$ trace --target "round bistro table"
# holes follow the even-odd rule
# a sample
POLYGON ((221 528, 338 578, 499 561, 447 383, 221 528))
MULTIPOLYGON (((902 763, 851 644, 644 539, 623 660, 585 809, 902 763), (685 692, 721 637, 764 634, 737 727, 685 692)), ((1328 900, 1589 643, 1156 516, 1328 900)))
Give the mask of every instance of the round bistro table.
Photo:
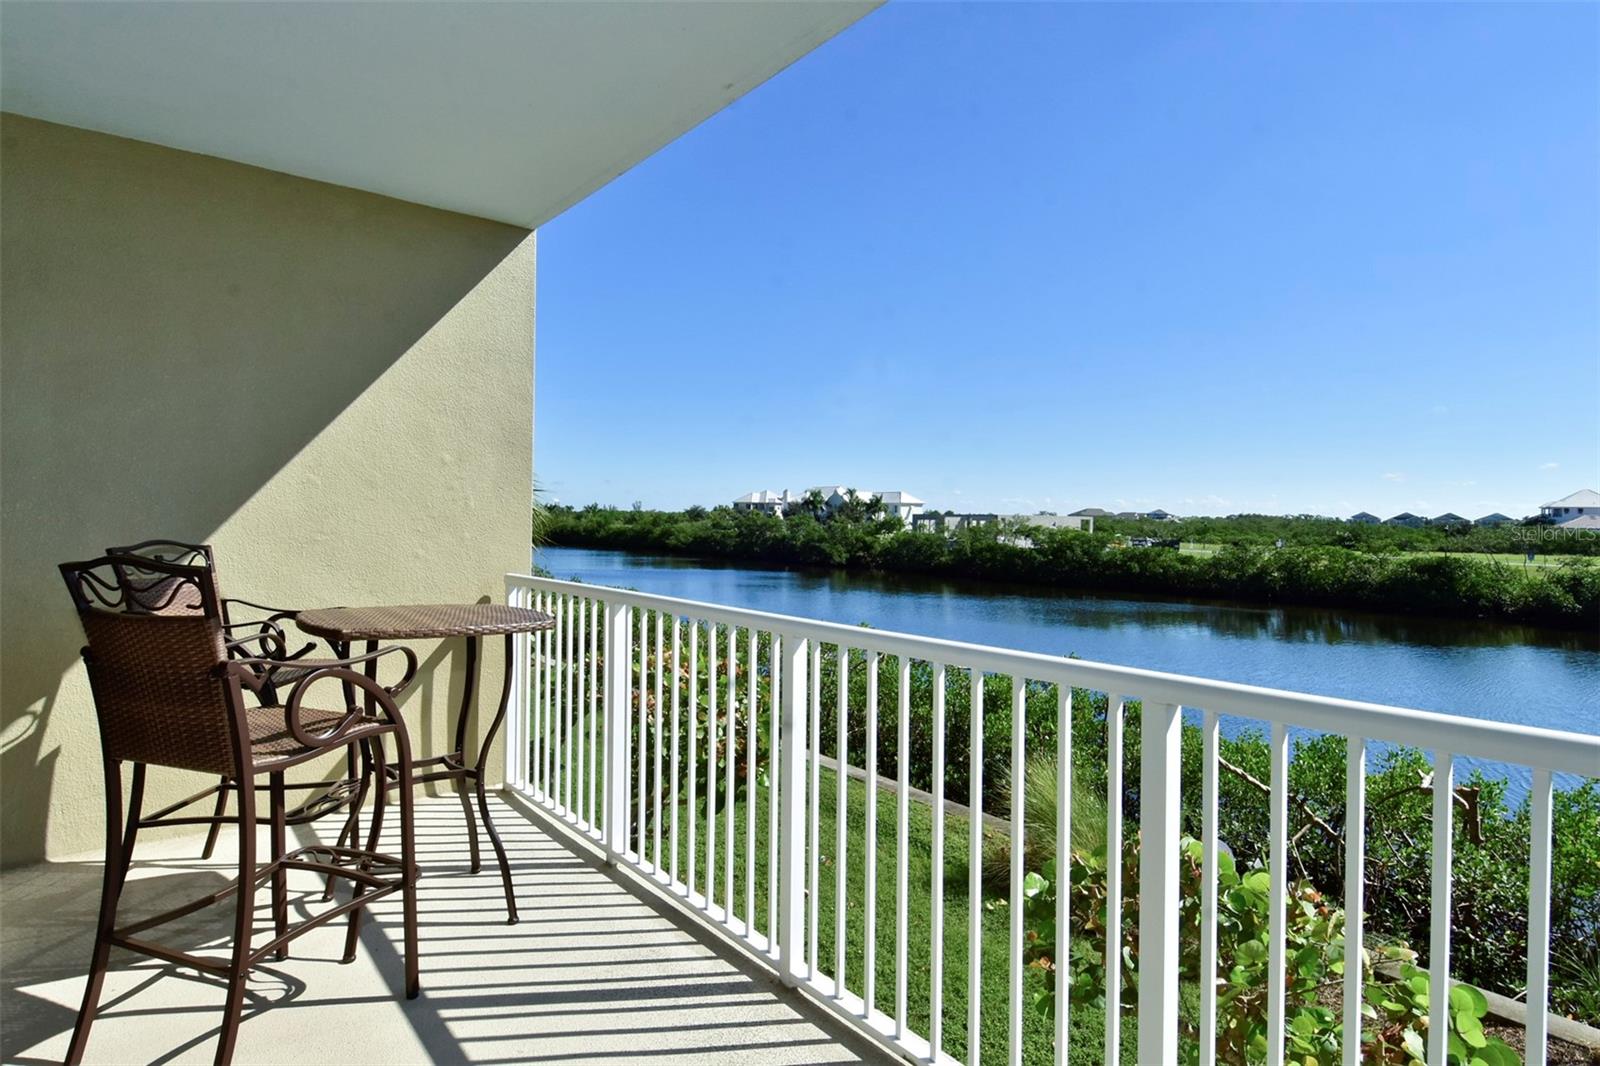
MULTIPOLYGON (((354 641, 364 641, 368 651, 376 650, 380 642, 463 637, 466 642, 466 666, 462 698, 455 726, 453 751, 413 763, 416 769, 426 771, 414 777, 415 784, 449 780, 456 783, 467 822, 472 873, 481 871, 476 827, 467 790, 469 781, 475 786, 479 812, 497 857, 505 893, 509 924, 519 921, 506 851, 493 823, 486 797, 484 768, 487 754, 503 721, 511 693, 514 644, 512 635, 554 628, 554 618, 550 614, 502 604, 412 605, 316 609, 299 612, 295 622, 304 632, 325 639, 345 656, 354 641), (498 707, 471 764, 465 758, 467 722, 473 705, 478 674, 479 642, 484 636, 505 636, 505 675, 498 707)), ((397 777, 391 776, 384 791, 397 786, 397 777)))

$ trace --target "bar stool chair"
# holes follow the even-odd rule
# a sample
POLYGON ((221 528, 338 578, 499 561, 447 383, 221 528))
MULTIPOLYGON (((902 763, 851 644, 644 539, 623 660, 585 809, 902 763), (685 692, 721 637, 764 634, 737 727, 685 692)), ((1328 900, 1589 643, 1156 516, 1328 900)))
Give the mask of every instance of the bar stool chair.
MULTIPOLYGON (((218 598, 229 657, 241 660, 263 657, 283 664, 275 669, 257 671, 262 685, 254 697, 266 706, 276 703, 278 690, 303 678, 310 671, 296 662, 316 651, 315 641, 306 641, 293 649, 285 625, 295 618, 298 611, 222 596, 213 547, 170 539, 153 539, 130 545, 107 547, 106 556, 128 557, 134 562, 122 564, 122 577, 130 599, 130 608, 156 614, 192 615, 200 610, 200 596, 192 585, 140 567, 143 560, 206 568, 210 573, 213 591, 218 598)), ((354 842, 359 832, 359 812, 366 798, 372 768, 356 744, 347 747, 344 778, 288 784, 288 791, 313 793, 287 813, 288 826, 305 824, 345 808, 349 813, 338 843, 354 842)), ((238 790, 234 781, 220 776, 218 783, 140 818, 140 827, 205 824, 209 826, 200 858, 211 858, 222 826, 235 821, 226 815, 229 797, 238 790), (210 798, 214 808, 209 816, 180 813, 210 798)), ((136 784, 145 769, 140 763, 133 768, 136 784)), ((353 692, 346 689, 346 703, 354 700, 353 692)))
POLYGON ((295 661, 306 672, 288 688, 287 698, 249 705, 244 691, 261 694, 284 662, 266 658, 230 658, 220 603, 211 569, 123 555, 59 566, 89 642, 83 651, 100 727, 107 808, 105 873, 93 952, 85 994, 65 1062, 81 1062, 95 1015, 111 948, 116 946, 224 978, 228 988, 215 1062, 230 1063, 237 1037, 248 971, 267 956, 282 953, 294 938, 345 914, 353 927, 360 909, 397 892, 402 894, 406 996, 413 999, 419 991, 415 840, 410 742, 393 696, 416 675, 416 654, 401 645, 346 659, 295 661), (218 775, 249 786, 240 788, 238 880, 232 887, 130 924, 117 926, 117 911, 140 822, 143 774, 148 764, 218 775), (285 770, 358 742, 374 755, 376 773, 387 773, 386 737, 393 737, 397 772, 407 785, 399 790, 401 854, 397 857, 376 851, 382 816, 376 813, 366 847, 317 845, 286 851, 285 770), (235 900, 233 929, 228 958, 199 955, 143 937, 147 931, 231 897, 235 900), (293 926, 288 925, 287 873, 294 869, 353 882, 353 897, 293 926), (256 864, 255 779, 267 776, 272 860, 256 864), (259 947, 252 942, 255 890, 271 880, 273 936, 259 947), (362 671, 388 653, 402 655, 406 673, 399 683, 385 686, 362 671), (331 697, 334 683, 361 696, 332 711, 306 703, 312 687, 331 697), (152 612, 142 601, 159 585, 163 599, 195 603, 195 609, 181 613, 152 612), (122 805, 122 764, 136 767, 126 821, 122 805))

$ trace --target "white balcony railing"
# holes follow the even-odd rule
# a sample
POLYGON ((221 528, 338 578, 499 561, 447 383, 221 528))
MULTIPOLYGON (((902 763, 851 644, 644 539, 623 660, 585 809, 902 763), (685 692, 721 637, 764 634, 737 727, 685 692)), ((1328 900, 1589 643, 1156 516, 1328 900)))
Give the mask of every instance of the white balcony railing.
MULTIPOLYGON (((947 682, 971 685, 967 1033, 1003 1023, 982 1015, 981 990, 983 687, 987 674, 1012 678, 1008 1009, 1008 1061, 1022 1061, 1024 788, 1027 684, 1052 686, 1056 695, 1059 824, 1053 827, 1061 855, 1070 840, 1071 701, 1074 689, 1107 694, 1107 854, 1122 854, 1123 708, 1140 700, 1137 1059, 1142 1063, 1179 1062, 1179 804, 1181 711, 1201 713, 1203 736, 1201 973, 1216 973, 1218 716, 1235 715, 1271 724, 1268 1032, 1284 1032, 1289 733, 1291 726, 1347 736, 1346 951, 1361 944, 1366 753, 1369 740, 1413 746, 1434 752, 1430 969, 1449 976, 1453 760, 1464 755, 1531 770, 1527 1062, 1545 1061, 1553 772, 1600 778, 1600 737, 1354 702, 861 628, 564 581, 507 575, 508 602, 554 613, 554 630, 520 638, 507 740, 507 782, 705 920, 742 942, 790 983, 873 1037, 921 1061, 953 1061, 942 1044, 944 950, 929 948, 929 1032, 914 1032, 907 1022, 907 965, 896 964, 892 1010, 882 1010, 876 982, 878 787, 865 788, 863 857, 846 855, 847 774, 836 773, 837 839, 819 841, 822 704, 833 703, 840 768, 849 763, 847 716, 866 714, 864 766, 878 768, 878 667, 888 659, 898 665, 897 751, 909 751, 911 663, 925 663, 934 673, 931 710, 933 855, 943 856, 947 682), (859 987, 847 987, 846 869, 864 863, 863 919, 859 987), (831 842, 836 920, 833 959, 818 956, 819 857, 831 842), (757 780, 766 792, 764 906, 758 907, 757 780), (852 657, 867 665, 865 706, 850 706, 846 676, 852 657), (833 647, 837 693, 820 692, 822 651, 833 647), (736 870, 739 772, 745 795, 743 870, 736 870), (756 737, 764 709, 770 736, 756 737), (731 758, 742 735, 746 759, 731 758), (707 793, 696 796, 702 763, 707 793), (703 708, 705 737, 694 727, 703 708)), ((907 960, 909 760, 901 758, 895 783, 895 953, 907 960)), ((1359 1062, 1362 968, 1344 973, 1343 1053, 1346 1063, 1359 1062)), ((1107 943, 1105 1055, 1115 1064, 1119 1045, 1119 944, 1107 943)), ((1201 1063, 1215 1062, 1216 983, 1202 981, 1198 1030, 1201 1063)), ((931 862, 931 944, 942 946, 946 916, 942 861, 931 862)), ((1107 937, 1121 936, 1123 904, 1117 861, 1109 866, 1107 937)), ((1055 1061, 1066 1061, 1068 1003, 1055 1013, 1055 1061)), ((1427 1062, 1444 1066, 1446 1025, 1428 1032, 1427 1062)), ((1058 952, 1066 956, 1068 892, 1057 895, 1058 952)), ((1449 981, 1434 979, 1430 1016, 1445 1017, 1449 981)), ((1281 1066, 1284 1042, 1268 1048, 1268 1063, 1281 1066)))

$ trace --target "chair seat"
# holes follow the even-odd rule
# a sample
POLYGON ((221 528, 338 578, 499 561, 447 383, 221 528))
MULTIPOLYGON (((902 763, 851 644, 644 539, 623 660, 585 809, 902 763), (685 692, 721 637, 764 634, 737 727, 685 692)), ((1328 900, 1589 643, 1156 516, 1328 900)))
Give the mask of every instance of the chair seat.
MULTIPOLYGON (((249 725, 251 745, 258 763, 293 758, 312 750, 295 739, 287 727, 284 708, 280 706, 250 707, 246 713, 249 725)), ((345 712, 324 710, 302 706, 299 710, 299 720, 303 731, 314 736, 331 731, 345 717, 345 712)))

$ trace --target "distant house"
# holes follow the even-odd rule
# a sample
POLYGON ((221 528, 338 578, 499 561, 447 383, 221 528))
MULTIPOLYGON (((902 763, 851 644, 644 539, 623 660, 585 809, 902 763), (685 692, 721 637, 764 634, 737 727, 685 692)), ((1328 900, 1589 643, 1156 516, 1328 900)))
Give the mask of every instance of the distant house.
POLYGON ((1465 526, 1471 524, 1468 519, 1451 512, 1446 512, 1429 520, 1429 524, 1439 526, 1465 526))
POLYGON ((1131 511, 1118 512, 1111 517, 1121 520, 1139 520, 1145 517, 1143 513, 1131 511))
POLYGON ((1565 530, 1581 530, 1600 531, 1600 514, 1584 514, 1560 523, 1557 528, 1565 530))
POLYGON ((1563 525, 1571 519, 1588 515, 1600 515, 1600 492, 1584 489, 1558 500, 1542 505, 1540 509, 1540 517, 1545 521, 1563 525))
POLYGON ((911 527, 917 532, 937 532, 952 533, 967 528, 992 524, 1000 520, 1000 515, 992 513, 934 513, 916 513, 911 520, 911 527))
POLYGON ((1514 524, 1517 520, 1497 512, 1476 519, 1474 525, 1482 527, 1496 527, 1514 524))
POLYGON ((1384 525, 1414 528, 1419 528, 1427 525, 1427 518, 1408 512, 1403 512, 1384 521, 1384 525))
POLYGON ((887 515, 897 518, 910 527, 913 517, 922 512, 925 501, 899 490, 878 492, 856 491, 841 485, 813 486, 804 492, 760 490, 745 494, 733 501, 732 506, 736 511, 757 511, 781 517, 797 508, 806 497, 814 494, 821 499, 823 513, 831 515, 847 502, 853 490, 858 500, 869 500, 875 497, 879 498, 887 515))
POLYGON ((915 517, 923 511, 926 502, 903 491, 893 490, 864 494, 869 498, 875 496, 879 498, 887 515, 899 518, 908 527, 912 525, 915 517))
POLYGON ((1100 508, 1092 507, 1080 509, 1071 513, 1070 517, 1077 517, 1100 518, 1112 517, 1111 512, 1100 508))
POLYGON ((1348 521, 1354 524, 1380 524, 1382 520, 1376 515, 1363 511, 1351 516, 1348 521))
POLYGON ((1145 513, 1144 517, 1151 520, 1164 521, 1180 521, 1179 517, 1163 510, 1159 508, 1145 513))
POLYGON ((790 495, 787 490, 780 493, 769 490, 758 490, 739 497, 732 502, 733 509, 737 511, 758 511, 782 518, 790 503, 790 495))
POLYGON ((1071 529, 1086 532, 1093 532, 1095 519, 1091 516, 1074 515, 1064 516, 1048 514, 1034 514, 1032 515, 1016 515, 1004 517, 1024 525, 1044 528, 1071 529))

